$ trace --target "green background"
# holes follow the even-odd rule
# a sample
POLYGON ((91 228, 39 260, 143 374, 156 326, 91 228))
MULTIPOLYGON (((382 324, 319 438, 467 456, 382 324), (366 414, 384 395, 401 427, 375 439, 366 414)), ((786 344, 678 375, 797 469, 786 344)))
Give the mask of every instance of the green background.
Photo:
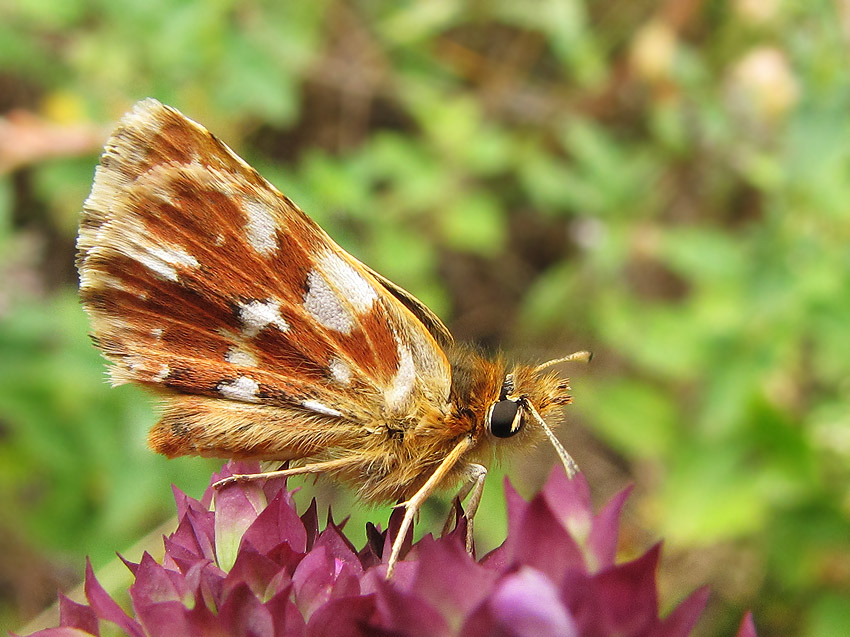
MULTIPOLYGON (((216 462, 159 459, 145 448, 145 431, 155 420, 153 401, 135 388, 109 389, 75 293, 74 234, 100 148, 114 121, 138 99, 152 95, 205 124, 296 201, 346 249, 426 302, 446 320, 456 337, 530 359, 550 359, 581 348, 595 351, 592 365, 569 367, 576 399, 559 434, 584 470, 598 504, 634 481, 621 539, 622 558, 633 557, 663 536, 662 607, 668 608, 698 585, 710 584, 714 592, 698 634, 732 634, 744 610, 752 608, 761 635, 838 636, 850 625, 850 101, 850 5, 844 1, 550 0, 475 2, 345 2, 0 0, 0 446, 0 628, 16 628, 54 601, 56 588, 74 586, 88 554, 100 568, 171 515, 171 481, 198 497, 216 462)), ((477 528, 482 549, 498 544, 505 526, 499 475, 494 477, 477 528)), ((556 460, 543 448, 506 469, 523 494, 534 492, 556 460)), ((386 512, 355 507, 347 530, 359 544, 365 519, 385 522, 386 512)), ((313 494, 347 514, 346 493, 307 485, 301 502, 313 494)), ((420 530, 437 530, 445 501, 420 523, 420 530)))

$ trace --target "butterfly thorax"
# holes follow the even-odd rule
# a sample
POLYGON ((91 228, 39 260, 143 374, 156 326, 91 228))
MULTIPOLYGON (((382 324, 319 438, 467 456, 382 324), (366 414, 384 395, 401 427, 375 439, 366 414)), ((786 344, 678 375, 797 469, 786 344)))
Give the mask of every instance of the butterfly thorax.
POLYGON ((445 415, 439 416, 432 410, 420 413, 416 422, 406 429, 395 433, 395 444, 381 446, 383 453, 379 462, 373 462, 359 478, 361 496, 368 500, 404 499, 419 488, 450 451, 465 437, 473 444, 442 483, 440 488, 448 488, 461 479, 472 463, 489 467, 503 456, 532 447, 546 438, 544 433, 528 414, 520 411, 515 435, 500 437, 493 432, 491 420, 494 405, 502 399, 529 402, 555 426, 560 420, 560 406, 570 402, 568 381, 553 374, 541 374, 533 367, 521 365, 509 367, 502 357, 489 358, 471 347, 455 344, 445 348, 452 372, 449 410, 445 415))

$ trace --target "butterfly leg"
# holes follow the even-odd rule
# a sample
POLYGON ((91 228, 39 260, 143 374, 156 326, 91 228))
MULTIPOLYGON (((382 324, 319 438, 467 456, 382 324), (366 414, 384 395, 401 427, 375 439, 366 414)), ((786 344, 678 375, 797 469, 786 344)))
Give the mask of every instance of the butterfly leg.
POLYGON ((467 505, 466 514, 467 521, 466 542, 466 550, 469 555, 473 555, 473 521, 482 499, 487 470, 484 466, 477 464, 471 464, 468 468, 468 473, 470 476, 471 494, 467 505))
POLYGON ((482 465, 473 463, 467 466, 466 470, 467 480, 458 493, 443 528, 443 535, 449 532, 456 517, 456 511, 454 503, 458 504, 470 495, 464 514, 467 520, 467 527, 465 544, 468 554, 473 555, 473 520, 476 514, 482 498, 487 469, 482 465))
POLYGON ((397 534, 394 539, 388 564, 386 578, 391 578, 399 558, 402 546, 417 514, 422 505, 438 487, 440 483, 457 463, 462 455, 476 443, 472 437, 466 437, 454 447, 452 451, 447 455, 421 488, 408 500, 398 505, 405 508, 405 514, 397 534))
POLYGON ((236 474, 218 481, 213 485, 216 490, 235 483, 242 483, 264 479, 273 478, 280 478, 297 475, 326 473, 327 472, 340 469, 353 463, 352 459, 346 458, 333 460, 309 464, 301 466, 273 471, 262 472, 254 474, 236 474))

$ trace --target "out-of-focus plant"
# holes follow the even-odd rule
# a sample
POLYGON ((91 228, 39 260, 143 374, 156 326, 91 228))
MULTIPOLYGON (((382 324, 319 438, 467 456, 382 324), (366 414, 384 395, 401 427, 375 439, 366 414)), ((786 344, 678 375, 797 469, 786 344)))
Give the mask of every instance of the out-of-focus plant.
MULTIPOLYGON (((358 552, 329 515, 326 528, 320 532, 315 499, 302 517, 298 515, 283 480, 235 485, 216 492, 211 483, 235 473, 258 472, 259 466, 231 464, 214 477, 200 502, 175 489, 180 524, 165 541, 165 557, 160 565, 147 552, 139 563, 125 562, 135 577, 129 590, 133 611, 128 615, 99 584, 89 564, 86 572, 85 605, 60 597, 60 626, 33 633, 46 637, 100 635, 108 621, 129 636, 186 635, 324 636, 390 634, 414 636, 483 635, 682 637, 689 635, 705 605, 708 589, 698 589, 661 620, 655 580, 660 549, 658 545, 631 562, 615 564, 620 512, 629 490, 622 491, 596 516, 591 509, 588 485, 582 475, 571 481, 557 468, 541 492, 527 503, 506 483, 510 529, 506 542, 477 562, 465 552, 465 519, 459 515, 455 529, 437 539, 429 535, 408 547, 390 582, 384 578, 392 540, 402 518, 400 509, 390 519, 388 533, 369 526, 367 544, 358 552)), ((738 635, 756 637, 751 618, 745 620, 738 635)))

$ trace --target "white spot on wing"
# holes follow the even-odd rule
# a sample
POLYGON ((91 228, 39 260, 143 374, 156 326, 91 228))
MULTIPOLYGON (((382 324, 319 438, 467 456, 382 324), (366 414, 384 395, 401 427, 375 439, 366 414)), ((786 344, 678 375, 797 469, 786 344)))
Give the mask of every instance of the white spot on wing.
POLYGON ((168 364, 162 363, 158 364, 151 360, 143 356, 128 356, 125 360, 126 368, 131 374, 133 378, 147 382, 161 382, 165 380, 170 372, 170 368, 168 364))
POLYGON ((342 413, 334 409, 329 407, 318 401, 314 400, 305 400, 300 404, 306 409, 321 414, 335 417, 342 416, 342 413))
POLYGON ((353 318, 324 278, 317 270, 313 269, 308 275, 307 282, 308 290, 304 298, 304 307, 320 325, 345 334, 350 333, 354 326, 353 318))
POLYGON ((319 260, 319 266, 325 278, 332 288, 336 289, 357 312, 363 313, 371 309, 372 305, 377 298, 377 294, 375 290, 361 274, 356 271, 353 267, 333 252, 326 252, 319 260))
POLYGON ((345 334, 350 333, 355 324, 355 318, 352 314, 352 310, 357 313, 364 313, 370 310, 378 297, 374 288, 359 272, 340 257, 332 252, 327 252, 319 257, 317 267, 310 271, 307 280, 308 290, 304 298, 305 309, 323 326, 345 334))
POLYGON ((344 361, 338 358, 334 358, 329 365, 329 369, 332 376, 336 381, 343 385, 349 385, 351 381, 352 371, 349 365, 344 361))
POLYGON ((246 228, 248 241, 253 248, 263 255, 268 255, 277 250, 278 246, 276 234, 279 226, 267 205, 259 201, 253 200, 244 200, 244 207, 248 219, 246 228))
POLYGON ((230 382, 223 382, 218 385, 219 392, 226 398, 233 400, 245 402, 258 402, 257 394, 259 389, 258 382, 245 376, 241 376, 230 382))
POLYGON ((229 349, 225 355, 225 360, 230 363, 237 365, 252 367, 256 367, 258 362, 254 354, 248 350, 235 346, 229 348, 229 349))
POLYGON ((280 302, 273 300, 262 301, 258 300, 255 300, 239 305, 239 317, 243 325, 243 332, 244 336, 251 338, 255 336, 269 325, 273 325, 283 332, 288 331, 290 326, 281 316, 280 311, 280 302))
POLYGON ((196 258, 191 255, 180 246, 168 245, 157 245, 149 243, 147 239, 138 239, 134 242, 126 244, 123 247, 128 256, 134 259, 162 278, 176 282, 178 278, 176 266, 198 268, 200 265, 196 258))
POLYGON ((398 335, 396 337, 399 360, 399 364, 397 372, 391 386, 385 393, 385 398, 388 405, 392 408, 397 408, 404 404, 408 398, 416 380, 416 371, 412 354, 409 348, 399 340, 398 335))

